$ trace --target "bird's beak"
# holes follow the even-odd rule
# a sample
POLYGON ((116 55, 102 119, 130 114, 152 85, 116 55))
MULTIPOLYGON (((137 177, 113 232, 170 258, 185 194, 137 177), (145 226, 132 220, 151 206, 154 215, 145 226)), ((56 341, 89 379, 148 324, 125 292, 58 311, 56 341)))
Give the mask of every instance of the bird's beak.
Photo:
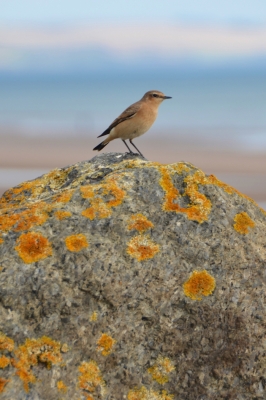
POLYGON ((171 99, 173 97, 165 96, 162 98, 167 99, 171 99))

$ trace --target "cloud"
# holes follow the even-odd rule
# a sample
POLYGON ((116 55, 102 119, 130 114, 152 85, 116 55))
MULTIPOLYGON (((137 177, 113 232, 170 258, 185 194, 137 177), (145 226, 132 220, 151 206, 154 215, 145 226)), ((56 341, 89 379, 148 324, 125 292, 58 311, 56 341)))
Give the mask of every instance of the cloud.
POLYGON ((45 28, 0 28, 0 47, 7 49, 53 49, 70 50, 89 47, 98 47, 118 55, 127 57, 147 51, 161 56, 170 57, 174 55, 183 56, 195 56, 236 57, 266 54, 266 27, 255 28, 241 27, 236 28, 225 26, 218 26, 167 24, 143 24, 111 25, 104 24, 62 27, 57 29, 45 28))

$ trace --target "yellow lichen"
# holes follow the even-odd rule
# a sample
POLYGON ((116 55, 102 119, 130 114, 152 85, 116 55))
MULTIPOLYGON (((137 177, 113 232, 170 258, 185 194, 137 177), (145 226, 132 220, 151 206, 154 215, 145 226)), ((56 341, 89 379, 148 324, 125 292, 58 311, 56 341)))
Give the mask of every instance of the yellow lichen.
POLYGON ((78 234, 69 236, 65 239, 66 246, 70 252, 78 252, 87 247, 88 247, 88 244, 86 236, 83 234, 78 234))
POLYGON ((5 389, 5 385, 10 381, 0 377, 0 392, 1 394, 4 390, 5 389))
POLYGON ((29 232, 21 235, 17 240, 18 245, 15 248, 22 259, 25 263, 33 263, 52 255, 52 249, 51 245, 46 237, 42 236, 42 234, 35 232, 29 232))
POLYGON ((37 339, 26 339, 25 344, 20 346, 15 352, 17 359, 13 363, 17 371, 16 373, 23 382, 24 388, 28 393, 29 389, 29 383, 36 383, 36 378, 31 369, 39 363, 43 363, 49 369, 53 364, 57 364, 61 362, 62 358, 60 352, 60 343, 53 340, 45 336, 41 337, 43 338, 37 339))
POLYGON ((103 333, 97 342, 97 351, 100 351, 103 356, 106 356, 110 354, 114 345, 116 342, 112 337, 107 334, 103 333))
POLYGON ((8 337, 4 334, 0 332, 0 351, 6 351, 10 352, 13 351, 14 347, 14 341, 10 338, 8 337))
POLYGON ((67 392, 67 387, 62 380, 61 380, 57 382, 57 386, 58 390, 63 392, 67 392))
POLYGON ((143 235, 139 235, 134 237, 129 241, 127 249, 127 253, 138 260, 138 261, 142 261, 146 259, 152 258, 156 255, 155 254, 159 252, 159 245, 158 245, 149 238, 149 236, 143 235))
POLYGON ((255 223, 254 222, 249 216, 246 212, 241 212, 243 213, 236 214, 234 218, 235 223, 234 225, 234 229, 238 232, 242 234, 248 234, 250 230, 249 228, 253 228, 255 227, 255 223))
POLYGON ((159 356, 154 365, 148 369, 148 371, 152 376, 152 378, 158 382, 160 384, 164 384, 169 381, 169 373, 175 369, 174 365, 170 359, 165 357, 159 356))
POLYGON ((202 270, 204 271, 194 271, 188 280, 184 283, 183 287, 185 295, 189 297, 194 300, 201 300, 203 295, 204 296, 209 296, 214 290, 216 285, 215 280, 206 270, 202 270))
POLYGON ((92 220, 96 218, 106 218, 110 216, 112 212, 112 208, 116 207, 121 204, 126 194, 117 184, 116 180, 116 176, 109 176, 104 179, 104 181, 99 184, 94 184, 81 187, 81 191, 83 198, 89 199, 91 206, 82 212, 82 215, 92 220), (108 200, 105 198, 112 195, 113 199, 108 200))
POLYGON ((173 400, 174 396, 169 394, 164 390, 160 393, 155 391, 151 389, 149 390, 143 386, 139 389, 136 389, 130 390, 127 396, 128 400, 173 400))
POLYGON ((7 357, 3 355, 3 356, 0 357, 0 368, 2 368, 2 369, 7 367, 10 363, 10 358, 7 357))
POLYGON ((149 229, 154 227, 153 223, 150 221, 143 215, 139 213, 140 214, 138 214, 131 216, 131 217, 128 224, 128 228, 129 230, 133 230, 134 229, 140 231, 138 232, 143 232, 149 229))
POLYGON ((55 215, 58 220, 62 220, 71 216, 72 214, 71 212, 65 211, 59 211, 61 210, 57 211, 56 210, 55 215))
POLYGON ((98 315, 96 311, 94 311, 90 317, 90 321, 97 321, 98 315))
POLYGON ((103 392, 103 390, 105 385, 105 383, 102 377, 101 372, 96 362, 94 361, 90 361, 88 362, 84 362, 79 366, 79 370, 81 374, 79 377, 79 386, 80 388, 89 392, 93 393, 99 385, 103 392))
POLYGON ((61 352, 65 353, 69 351, 69 348, 67 344, 65 342, 61 347, 61 352))

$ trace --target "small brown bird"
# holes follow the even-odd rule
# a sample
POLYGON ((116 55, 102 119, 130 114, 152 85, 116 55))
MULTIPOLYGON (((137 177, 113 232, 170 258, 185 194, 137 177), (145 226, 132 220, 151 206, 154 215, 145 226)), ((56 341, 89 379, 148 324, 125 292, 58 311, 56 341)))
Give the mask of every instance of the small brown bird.
POLYGON ((124 142, 130 153, 133 153, 126 142, 127 138, 142 157, 143 155, 134 144, 132 140, 148 131, 156 119, 159 105, 166 99, 172 99, 168 96, 165 96, 162 92, 155 90, 151 90, 144 94, 142 99, 128 107, 123 113, 119 115, 105 131, 97 137, 108 135, 108 137, 93 149, 100 151, 111 141, 115 139, 120 139, 124 142))

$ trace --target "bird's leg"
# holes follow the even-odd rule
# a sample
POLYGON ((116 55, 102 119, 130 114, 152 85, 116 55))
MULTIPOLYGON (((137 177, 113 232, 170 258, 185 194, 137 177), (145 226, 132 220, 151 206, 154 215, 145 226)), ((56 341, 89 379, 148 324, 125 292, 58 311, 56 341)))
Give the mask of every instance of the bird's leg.
POLYGON ((127 144, 125 140, 122 139, 122 140, 128 149, 129 151, 129 153, 134 154, 127 144))
POLYGON ((135 148, 142 157, 145 157, 143 155, 134 144, 131 139, 129 140, 130 142, 135 148))

